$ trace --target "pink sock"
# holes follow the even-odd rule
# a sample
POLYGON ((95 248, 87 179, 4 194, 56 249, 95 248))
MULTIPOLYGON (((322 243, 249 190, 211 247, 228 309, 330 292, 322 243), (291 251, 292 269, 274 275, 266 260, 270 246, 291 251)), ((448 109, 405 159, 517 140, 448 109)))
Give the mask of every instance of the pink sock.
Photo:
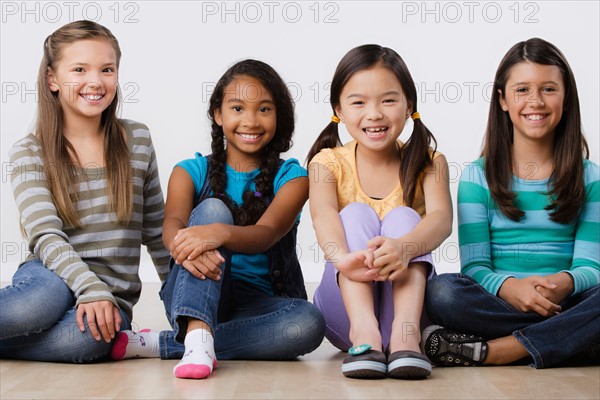
POLYGON ((134 358, 156 358, 160 356, 159 345, 159 333, 148 329, 143 329, 142 331, 136 332, 129 330, 122 331, 118 333, 114 340, 111 352, 111 358, 114 360, 118 360, 134 358))
POLYGON ((203 379, 208 377, 216 367, 217 363, 214 350, 214 340, 212 334, 204 329, 197 329, 187 333, 184 341, 185 347, 185 352, 183 357, 173 370, 175 377, 187 379, 203 379))

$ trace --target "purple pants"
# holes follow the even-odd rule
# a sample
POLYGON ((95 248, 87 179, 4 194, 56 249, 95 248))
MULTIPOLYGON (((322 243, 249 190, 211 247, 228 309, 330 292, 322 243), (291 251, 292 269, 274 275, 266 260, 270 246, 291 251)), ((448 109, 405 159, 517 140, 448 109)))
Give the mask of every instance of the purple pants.
MULTIPOLYGON (((402 206, 392 210, 380 221, 376 212, 365 203, 352 203, 342 209, 339 214, 344 229, 348 250, 353 251, 366 249, 368 241, 374 237, 379 236, 398 238, 413 230, 421 219, 418 213, 411 208, 402 206)), ((320 284, 316 290, 313 301, 317 308, 322 312, 326 322, 326 338, 336 347, 343 351, 347 351, 352 345, 349 338, 350 324, 337 281, 337 271, 330 263, 326 263, 324 273, 320 284)), ((392 281, 373 282, 373 291, 375 308, 374 312, 379 322, 384 350, 389 345, 394 314, 392 292, 392 281)), ((435 275, 431 254, 428 253, 410 260, 430 263, 431 267, 428 275, 428 279, 435 275)))

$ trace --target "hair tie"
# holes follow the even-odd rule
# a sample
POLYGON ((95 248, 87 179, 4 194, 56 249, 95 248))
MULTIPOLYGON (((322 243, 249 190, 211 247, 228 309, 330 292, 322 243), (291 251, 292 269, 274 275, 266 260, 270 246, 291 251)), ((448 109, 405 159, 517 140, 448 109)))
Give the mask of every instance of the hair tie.
POLYGON ((258 191, 257 191, 254 193, 255 197, 262 197, 262 193, 258 191))
POLYGON ((340 122, 340 118, 335 115, 334 114, 331 118, 331 122, 338 124, 340 122))
POLYGON ((417 112, 415 112, 411 114, 411 117, 413 121, 417 119, 420 119, 420 114, 417 112))

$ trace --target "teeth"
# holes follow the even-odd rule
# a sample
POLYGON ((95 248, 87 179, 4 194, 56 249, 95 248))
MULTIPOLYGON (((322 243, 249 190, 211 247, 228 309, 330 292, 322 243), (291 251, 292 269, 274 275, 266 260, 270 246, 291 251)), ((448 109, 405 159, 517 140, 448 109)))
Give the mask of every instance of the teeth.
POLYGON ((242 133, 238 134, 243 138, 248 140, 252 140, 257 138, 261 135, 240 134, 242 133))
POLYGON ((546 116, 537 114, 535 115, 528 115, 527 114, 526 119, 530 120, 535 121, 541 120, 545 118, 545 117, 546 116))
POLYGON ((84 99, 89 100, 99 100, 104 96, 100 95, 83 95, 84 99))
POLYGON ((388 129, 385 127, 376 127, 374 128, 365 128, 365 131, 371 133, 379 133, 384 131, 388 129))

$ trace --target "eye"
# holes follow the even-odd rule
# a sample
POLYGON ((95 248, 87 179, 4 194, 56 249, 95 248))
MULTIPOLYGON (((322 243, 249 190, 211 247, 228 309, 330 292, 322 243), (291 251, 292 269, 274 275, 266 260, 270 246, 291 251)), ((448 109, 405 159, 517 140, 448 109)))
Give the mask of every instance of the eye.
POLYGON ((392 98, 383 100, 383 103, 395 103, 398 101, 395 99, 390 99, 392 98))
POLYGON ((242 111, 242 107, 240 106, 232 106, 232 110, 236 112, 240 112, 242 111))
POLYGON ((515 89, 515 92, 520 93, 527 93, 529 91, 529 87, 525 86, 520 86, 515 89))
POLYGON ((112 73, 115 72, 115 69, 111 67, 106 67, 108 68, 104 68, 102 72, 108 73, 112 73))
POLYGON ((77 73, 83 72, 83 68, 81 67, 77 67, 72 70, 75 72, 79 72, 77 73))
POLYGON ((364 102, 362 101, 355 101, 350 104, 352 105, 364 105, 364 102))
POLYGON ((543 90, 541 91, 548 93, 555 92, 556 90, 555 88, 551 87, 546 87, 541 89, 543 90))
POLYGON ((271 111, 271 108, 266 106, 264 106, 259 108, 259 112, 264 113, 271 111))

